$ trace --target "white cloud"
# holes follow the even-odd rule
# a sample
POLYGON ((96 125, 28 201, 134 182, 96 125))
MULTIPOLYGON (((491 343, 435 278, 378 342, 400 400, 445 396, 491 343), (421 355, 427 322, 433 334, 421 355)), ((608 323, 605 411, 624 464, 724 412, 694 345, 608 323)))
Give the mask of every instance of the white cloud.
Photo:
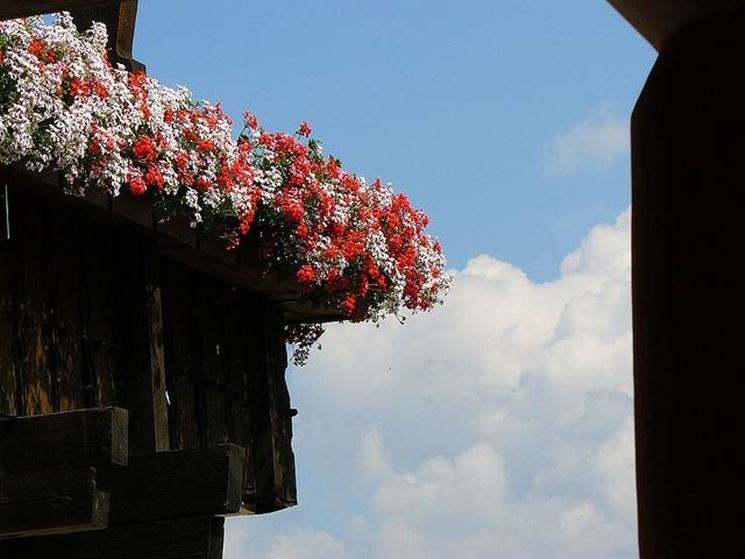
POLYGON ((606 168, 627 154, 629 150, 629 119, 612 105, 602 104, 569 129, 557 135, 547 148, 545 156, 545 162, 548 169, 553 172, 572 171, 587 167, 606 168))
POLYGON ((268 555, 268 559, 332 559, 344 557, 344 546, 325 533, 310 531, 302 531, 294 534, 276 536, 268 555))
POLYGON ((376 429, 370 429, 363 434, 358 455, 358 467, 361 472, 368 477, 374 479, 379 479, 387 476, 392 473, 392 468, 389 455, 382 442, 380 432, 376 429))
POLYGON ((629 211, 612 223, 592 229, 577 250, 564 259, 559 279, 537 284, 515 267, 488 256, 478 256, 457 272, 456 285, 446 304, 431 313, 414 316, 404 327, 392 321, 376 326, 333 326, 324 340, 324 349, 312 357, 307 369, 292 374, 293 403, 302 411, 295 426, 301 505, 267 519, 239 519, 230 524, 228 559, 242 557, 238 550, 262 550, 277 557, 315 557, 319 549, 333 556, 391 559, 399 557, 470 557, 630 559, 636 557, 631 366, 629 211))

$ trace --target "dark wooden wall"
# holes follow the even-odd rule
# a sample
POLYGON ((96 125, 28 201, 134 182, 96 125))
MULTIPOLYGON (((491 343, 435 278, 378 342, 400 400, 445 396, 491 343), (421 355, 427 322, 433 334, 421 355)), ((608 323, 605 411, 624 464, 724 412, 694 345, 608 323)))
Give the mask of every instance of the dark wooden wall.
POLYGON ((295 503, 294 461, 289 443, 291 436, 291 409, 284 377, 287 361, 279 313, 266 298, 253 295, 170 259, 162 258, 160 262, 163 307, 166 374, 169 397, 170 439, 173 448, 188 448, 232 442, 246 448, 249 454, 244 501, 254 512, 269 512, 295 503))
POLYGON ((43 203, 18 191, 10 190, 11 235, 0 239, 0 295, 2 302, 0 327, 0 411, 10 415, 33 415, 115 403, 130 397, 130 383, 149 367, 147 356, 147 321, 145 316, 143 254, 147 247, 146 239, 125 236, 119 231, 94 222, 81 220, 72 213, 43 203))
POLYGON ((83 214, 77 207, 54 204, 15 185, 9 189, 10 239, 6 238, 4 219, 0 239, 0 413, 7 415, 34 415, 114 404, 130 411, 129 445, 133 454, 235 443, 246 450, 248 457, 244 481, 244 510, 265 513, 294 504, 296 499, 290 403, 284 376, 287 363, 280 310, 267 296, 247 291, 159 253, 157 238, 134 227, 117 224, 101 216, 83 214))

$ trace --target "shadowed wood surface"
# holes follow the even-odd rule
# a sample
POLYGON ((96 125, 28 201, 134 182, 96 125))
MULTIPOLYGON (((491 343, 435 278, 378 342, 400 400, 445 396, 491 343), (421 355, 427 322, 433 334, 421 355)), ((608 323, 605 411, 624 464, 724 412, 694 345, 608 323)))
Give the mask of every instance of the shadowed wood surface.
POLYGON ((217 240, 191 228, 183 218, 159 224, 148 196, 134 197, 125 193, 114 199, 98 193, 84 198, 63 194, 59 175, 55 173, 30 174, 16 167, 0 167, 0 183, 11 185, 11 203, 15 194, 31 195, 47 204, 57 212, 68 213, 100 226, 134 229, 141 235, 156 239, 158 253, 247 291, 267 296, 281 308, 284 322, 332 322, 342 319, 341 313, 332 309, 317 306, 301 299, 300 289, 294 278, 279 278, 273 275, 267 277, 264 267, 245 250, 229 251, 217 240))
POLYGON ((245 448, 248 454, 244 479, 244 507, 253 512, 269 512, 296 504, 294 461, 291 446, 290 405, 284 375, 288 358, 282 335, 281 319, 276 305, 264 298, 242 291, 177 262, 162 257, 160 269, 163 286, 163 299, 167 380, 171 404, 169 408, 172 448, 192 448, 230 441, 245 448))
POLYGON ((743 397, 745 385, 742 363, 742 324, 745 308, 740 269, 743 238, 745 123, 745 85, 740 75, 745 52, 745 16, 710 20, 687 30, 664 47, 638 101, 632 117, 632 267, 636 449, 641 559, 692 559, 741 556, 745 493, 745 463, 743 397))
POLYGON ((285 508, 297 504, 294 455, 291 445, 292 435, 292 419, 296 411, 291 408, 289 394, 285 378, 287 359, 283 337, 283 327, 277 316, 268 305, 264 306, 266 346, 267 389, 268 393, 273 454, 274 486, 273 492, 274 500, 273 506, 277 509, 285 508))
POLYGON ((128 466, 113 468, 110 481, 111 501, 109 519, 111 525, 148 521, 198 516, 231 514, 240 511, 245 459, 245 450, 234 445, 221 445, 213 447, 163 452, 131 457, 128 466))
MULTIPOLYGON (((287 314, 268 295, 245 289, 242 267, 238 262, 219 264, 243 278, 237 286, 226 276, 175 260, 161 250, 160 232, 122 216, 130 212, 143 212, 153 221, 149 205, 121 204, 115 213, 105 199, 80 200, 57 193, 51 184, 24 183, 24 174, 15 174, 10 190, 11 239, 0 238, 0 331, 8 333, 0 342, 0 413, 28 415, 114 404, 129 410, 130 454, 148 454, 157 450, 195 448, 233 442, 247 450, 243 490, 245 511, 269 512, 295 504, 296 498, 290 403, 284 376, 288 360, 282 330, 287 314)), ((183 244, 196 254, 202 249, 183 244)))
POLYGON ((145 72, 145 66, 134 60, 132 55, 137 9, 137 0, 122 0, 118 2, 111 2, 107 4, 71 9, 71 13, 79 30, 84 30, 89 28, 93 22, 105 23, 108 31, 108 43, 107 47, 112 64, 123 64, 129 71, 140 72, 145 72))
POLYGON ((109 505, 109 494, 100 490, 97 486, 95 468, 73 468, 61 470, 46 470, 23 474, 0 476, 0 539, 14 537, 70 533, 107 528, 109 505))
POLYGON ((64 559, 220 559, 222 555, 224 532, 224 519, 215 517, 202 517, 166 521, 132 524, 112 527, 104 530, 58 536, 39 537, 0 541, 0 557, 37 559, 47 558, 64 559))
POLYGON ((126 410, 115 408, 103 408, 29 417, 0 418, 0 475, 4 475, 39 470, 116 464, 126 465, 128 461, 128 414, 126 410))

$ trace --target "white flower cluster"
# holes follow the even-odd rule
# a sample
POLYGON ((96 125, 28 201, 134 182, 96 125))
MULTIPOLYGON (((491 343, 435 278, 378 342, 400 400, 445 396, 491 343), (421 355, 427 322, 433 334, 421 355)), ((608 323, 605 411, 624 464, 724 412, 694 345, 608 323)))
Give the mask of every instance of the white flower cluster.
POLYGON ((54 25, 46 25, 38 18, 0 22, 0 164, 22 162, 31 170, 56 169, 62 172, 70 189, 79 194, 90 188, 100 189, 116 197, 125 186, 138 195, 150 190, 165 198, 177 198, 179 208, 196 224, 206 218, 240 217, 253 209, 255 195, 251 188, 250 165, 231 136, 233 123, 221 110, 206 103, 196 103, 186 88, 171 89, 144 75, 133 75, 122 68, 112 68, 106 57, 107 32, 104 24, 94 23, 89 31, 79 34, 69 14, 62 13, 54 25))

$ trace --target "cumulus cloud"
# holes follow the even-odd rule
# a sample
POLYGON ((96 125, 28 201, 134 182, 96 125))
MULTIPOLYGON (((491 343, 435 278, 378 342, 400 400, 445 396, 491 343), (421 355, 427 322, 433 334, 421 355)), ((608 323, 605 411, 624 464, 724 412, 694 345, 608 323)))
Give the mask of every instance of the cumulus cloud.
POLYGON ((300 507, 266 518, 235 519, 229 524, 227 557, 236 559, 258 551, 269 557, 370 557, 384 559, 419 557, 437 558, 470 557, 631 559, 636 558, 631 363, 629 210, 612 223, 595 227, 562 263, 560 276, 552 282, 536 283, 514 266, 487 256, 474 257, 456 276, 456 286, 444 306, 428 314, 413 316, 404 327, 393 321, 376 326, 333 326, 306 369, 292 374, 291 392, 298 409, 295 444, 300 476, 300 507))
POLYGON ((589 167, 606 168, 627 154, 629 150, 629 119, 611 104, 603 104, 593 110, 580 121, 567 130, 557 135, 547 148, 545 156, 545 164, 550 172, 567 172, 589 167))

